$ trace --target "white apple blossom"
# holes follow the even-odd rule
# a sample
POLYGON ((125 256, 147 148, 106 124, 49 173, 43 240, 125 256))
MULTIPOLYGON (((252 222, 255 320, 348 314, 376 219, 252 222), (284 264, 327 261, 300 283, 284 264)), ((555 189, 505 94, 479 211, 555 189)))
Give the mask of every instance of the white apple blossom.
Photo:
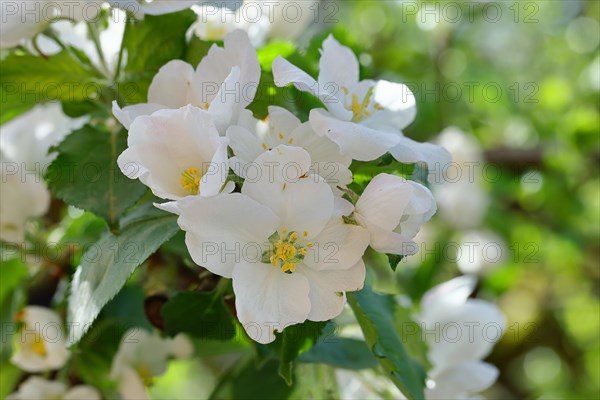
POLYGON ((341 154, 338 146, 326 137, 316 135, 308 122, 303 123, 289 111, 277 106, 269 106, 269 116, 264 120, 258 120, 252 117, 251 111, 245 110, 244 125, 236 125, 228 128, 226 135, 230 140, 230 145, 235 155, 230 161, 233 169, 239 176, 246 177, 246 172, 251 173, 255 171, 252 164, 255 159, 263 153, 281 144, 302 148, 308 152, 312 161, 311 172, 321 176, 334 187, 339 186, 344 187, 352 182, 352 175, 349 169, 351 158, 341 154))
POLYGON ((110 5, 132 13, 136 18, 141 19, 146 15, 163 15, 187 9, 201 2, 201 0, 153 0, 149 1, 143 0, 107 0, 110 5))
POLYGON ((242 188, 242 193, 227 194, 209 198, 193 197, 180 201, 179 225, 186 233, 186 245, 194 261, 217 275, 233 279, 233 288, 236 295, 237 316, 251 338, 261 343, 274 341, 273 331, 282 331, 287 326, 308 320, 319 321, 329 320, 340 313, 345 303, 345 292, 363 288, 365 268, 361 258, 369 242, 368 231, 361 227, 344 223, 342 217, 335 212, 333 191, 321 177, 309 173, 311 162, 309 154, 301 148, 281 145, 260 155, 256 160, 260 173, 256 179, 247 178, 242 188))
POLYGON ((473 230, 468 231, 461 235, 460 242, 460 251, 461 257, 457 259, 457 264, 460 270, 463 274, 484 275, 489 273, 498 268, 505 262, 508 249, 505 240, 494 232, 486 230, 473 230))
POLYGON ((481 225, 489 206, 490 198, 483 184, 484 161, 482 149, 475 137, 468 135, 457 127, 449 127, 444 129, 437 139, 439 144, 450 151, 453 161, 445 170, 445 182, 441 185, 437 185, 432 188, 438 202, 441 217, 453 226, 459 229, 475 228, 481 225))
POLYGON ((294 40, 304 33, 310 24, 315 22, 318 10, 319 1, 305 0, 301 1, 289 0, 275 1, 257 0, 206 2, 192 8, 199 17, 193 27, 194 32, 201 40, 221 40, 230 32, 236 29, 242 29, 247 31, 253 45, 257 47, 263 45, 267 38, 283 40, 294 40))
POLYGON ((269 28, 268 16, 264 14, 255 1, 243 1, 242 3, 238 2, 224 2, 220 3, 214 2, 208 2, 192 7, 197 16, 197 20, 191 28, 196 36, 201 39, 213 41, 222 40, 231 32, 237 29, 247 31, 251 44, 258 47, 264 44, 269 28), (252 16, 246 15, 252 10, 252 16), (236 4, 240 7, 235 8, 236 4))
POLYGON ((468 299, 476 286, 476 278, 469 276, 461 276, 430 289, 423 297, 421 303, 421 312, 417 318, 423 325, 423 329, 429 333, 424 335, 428 347, 428 358, 432 365, 426 392, 427 399, 467 399, 491 386, 498 377, 497 367, 482 361, 491 351, 494 345, 501 337, 506 327, 505 317, 494 303, 478 299, 468 299), (435 336, 430 332, 436 332, 435 336))
POLYGON ((233 184, 226 185, 229 166, 227 156, 228 139, 220 137, 210 115, 207 111, 189 105, 175 110, 170 109, 160 110, 149 116, 141 116, 134 121, 129 130, 127 149, 118 157, 117 162, 124 175, 132 179, 138 179, 149 187, 156 196, 164 199, 177 200, 189 195, 213 196, 224 190, 233 191, 233 184))
POLYGON ((193 346, 187 336, 180 334, 171 339, 164 339, 157 335, 148 332, 142 329, 131 329, 124 334, 112 364, 110 377, 118 382, 119 392, 123 400, 138 400, 149 399, 145 387, 151 384, 153 378, 164 373, 167 369, 169 358, 189 358, 193 353, 193 346))
POLYGON ((101 9, 102 0, 81 0, 77 1, 65 0, 34 0, 19 2, 11 2, 3 0, 0 9, 0 18, 2 22, 0 25, 0 48, 9 48, 14 47, 31 38, 48 27, 51 23, 59 18, 66 18, 75 21, 93 20, 97 16, 101 9))
POLYGON ((400 177, 384 173, 376 175, 367 186, 356 204, 353 216, 357 223, 369 230, 371 237, 370 246, 378 252, 405 255, 414 254, 418 248, 412 240, 423 224, 429 220, 436 211, 436 205, 430 190, 416 182, 406 180, 400 177))
POLYGON ((35 376, 31 376, 19 386, 18 390, 7 397, 7 400, 100 400, 101 396, 97 389, 87 385, 78 385, 68 388, 64 383, 57 381, 50 381, 40 377, 35 376))
POLYGON ((389 151, 398 160, 405 163, 425 162, 430 169, 440 168, 450 162, 450 156, 446 150, 430 143, 419 143, 404 136, 400 131, 412 122, 416 114, 416 104, 414 96, 406 85, 387 81, 359 80, 359 65, 356 57, 350 48, 341 45, 330 35, 324 42, 319 66, 320 70, 317 81, 306 73, 279 56, 273 63, 273 72, 276 85, 283 86, 293 83, 300 90, 309 92, 321 99, 327 109, 312 109, 309 120, 318 134, 327 136, 340 146, 342 153, 347 154, 356 160, 367 161, 373 160, 389 151))
POLYGON ((188 104, 208 110, 211 114, 220 133, 224 136, 227 126, 238 121, 240 112, 254 100, 260 77, 260 68, 255 49, 251 45, 247 34, 241 30, 236 30, 225 36, 224 49, 214 44, 195 70, 191 65, 180 60, 173 60, 164 65, 153 79, 148 92, 148 103, 137 104, 120 108, 116 102, 113 103, 113 114, 127 129, 136 117, 151 114, 155 111, 167 108, 180 108, 188 104))
POLYGON ((63 323, 58 313, 48 308, 37 306, 26 306, 22 311, 17 314, 16 320, 23 323, 23 327, 16 335, 16 350, 11 358, 11 362, 20 368, 28 372, 41 372, 61 368, 70 357, 70 353, 66 348, 66 338, 63 327, 63 323))
POLYGON ((2 177, 2 181, 0 185, 0 240, 15 243, 22 243, 25 239, 25 227, 28 220, 32 218, 44 215, 48 210, 50 203, 50 194, 40 177, 31 175, 23 176, 19 163, 10 162, 4 161, 5 157, 0 156, 0 170, 2 177))

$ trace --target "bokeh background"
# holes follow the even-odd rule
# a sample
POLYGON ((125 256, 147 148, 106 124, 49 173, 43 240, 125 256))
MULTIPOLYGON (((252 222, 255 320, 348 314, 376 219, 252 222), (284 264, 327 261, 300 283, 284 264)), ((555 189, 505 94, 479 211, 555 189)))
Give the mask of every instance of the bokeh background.
POLYGON ((432 283, 441 282, 462 271, 478 271, 482 277, 478 296, 496 301, 508 319, 508 330, 488 359, 502 370, 497 384, 486 394, 490 398, 598 398, 600 388, 599 225, 599 123, 600 58, 598 54, 600 1, 533 1, 476 3, 469 11, 468 2, 355 1, 342 3, 334 32, 357 49, 365 75, 412 83, 418 105, 417 119, 405 133, 421 140, 436 140, 451 149, 458 168, 444 188, 434 188, 441 210, 419 237, 422 251, 399 266, 396 274, 381 272, 380 286, 393 284, 416 298, 432 283), (468 177, 470 164, 475 172, 468 177))

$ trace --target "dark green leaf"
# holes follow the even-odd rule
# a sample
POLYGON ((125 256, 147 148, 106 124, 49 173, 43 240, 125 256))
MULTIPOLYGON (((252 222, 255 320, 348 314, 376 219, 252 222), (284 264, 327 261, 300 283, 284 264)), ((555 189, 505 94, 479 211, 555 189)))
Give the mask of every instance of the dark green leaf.
POLYGON ((183 292, 177 294, 168 301, 163 307, 161 312, 164 317, 165 328, 165 332, 172 336, 182 332, 194 337, 201 338, 223 340, 231 339, 235 335, 235 330, 231 316, 229 312, 226 308, 221 297, 213 293, 195 292, 183 292))
POLYGON ((279 368, 279 375, 285 380, 288 385, 292 385, 292 374, 293 362, 299 355, 313 347, 328 322, 321 322, 305 321, 304 323, 289 326, 285 328, 283 332, 276 335, 276 340, 268 346, 278 355, 280 363, 279 368))
POLYGON ((123 42, 125 57, 127 61, 119 82, 119 97, 127 104, 133 104, 147 101, 147 91, 153 77, 164 64, 173 59, 181 59, 185 58, 186 42, 185 36, 189 26, 195 21, 195 14, 189 10, 158 16, 146 15, 143 20, 129 20, 127 24, 123 42))
POLYGON ((273 399, 281 400, 289 398, 294 388, 288 385, 277 376, 277 361, 271 360, 261 365, 257 365, 252 358, 246 358, 239 362, 226 374, 210 396, 210 399, 242 399, 246 400, 253 399, 262 400, 273 399))
POLYGON ((126 136, 123 132, 113 133, 105 129, 87 125, 69 135, 56 149, 58 155, 47 170, 46 179, 53 194, 67 203, 81 209, 88 210, 107 220, 110 225, 114 225, 119 217, 126 209, 134 204, 144 193, 146 189, 140 182, 129 179, 122 174, 116 163, 117 156, 126 148, 126 136))
POLYGON ((308 351, 302 354, 297 358, 298 362, 309 363, 318 363, 330 365, 334 367, 355 370, 371 368, 376 367, 377 363, 364 341, 348 338, 339 338, 335 337, 326 340, 316 345, 308 351))
POLYGON ((381 295, 374 292, 366 283, 364 288, 360 291, 347 294, 349 303, 353 310, 365 336, 367 344, 385 372, 408 399, 424 399, 424 387, 426 376, 425 369, 408 355, 403 342, 398 335, 394 325, 395 305, 394 299, 390 296, 381 295))
POLYGON ((108 232, 93 246, 85 253, 72 281, 69 300, 68 320, 71 332, 69 336, 70 344, 76 343, 87 330, 98 315, 103 306, 118 293, 134 270, 152 254, 163 243, 177 232, 176 216, 154 208, 150 202, 134 209, 127 218, 123 218, 119 232, 115 234, 108 232), (145 215, 144 220, 138 215, 145 215))
POLYGON ((402 255, 390 254, 386 254, 388 258, 390 266, 393 271, 396 271, 398 264, 403 260, 404 256, 402 255))

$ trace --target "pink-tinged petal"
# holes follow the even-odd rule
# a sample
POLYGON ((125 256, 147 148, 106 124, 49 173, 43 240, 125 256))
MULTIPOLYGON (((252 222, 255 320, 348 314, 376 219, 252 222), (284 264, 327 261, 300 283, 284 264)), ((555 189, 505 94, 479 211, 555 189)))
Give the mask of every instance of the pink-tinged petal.
POLYGON ((338 145, 342 153, 360 161, 371 161, 383 155, 400 141, 400 137, 394 133, 378 131, 357 123, 342 121, 333 117, 328 113, 322 109, 313 109, 310 113, 309 120, 313 128, 318 134, 325 135, 338 145))
POLYGON ((307 268, 302 268, 301 271, 308 279, 310 286, 309 296, 311 307, 308 319, 314 321, 325 321, 333 318, 340 314, 346 302, 345 292, 359 290, 363 288, 366 271, 364 263, 361 258, 356 264, 347 270, 331 271, 318 271, 307 268))
POLYGON ((279 225, 279 218, 268 208, 248 197, 238 193, 234 193, 205 198, 198 196, 191 196, 179 202, 180 214, 178 224, 186 233, 186 245, 194 262, 217 274, 230 279, 234 265, 245 262, 260 262, 264 245, 268 245, 268 239, 276 230, 279 225))
POLYGON ((309 297, 309 281, 303 274, 297 272, 289 274, 282 272, 280 268, 268 264, 247 262, 236 265, 233 271, 233 287, 236 297, 236 307, 238 319, 252 339, 260 343, 268 343, 274 340, 274 331, 282 332, 287 326, 303 322, 307 319, 311 308, 309 297))
POLYGON ((179 108, 191 103, 190 90, 192 81, 194 74, 194 68, 189 64, 180 60, 172 60, 160 68, 158 72, 154 77, 148 89, 148 102, 153 103, 162 104, 166 106, 165 108, 179 108))

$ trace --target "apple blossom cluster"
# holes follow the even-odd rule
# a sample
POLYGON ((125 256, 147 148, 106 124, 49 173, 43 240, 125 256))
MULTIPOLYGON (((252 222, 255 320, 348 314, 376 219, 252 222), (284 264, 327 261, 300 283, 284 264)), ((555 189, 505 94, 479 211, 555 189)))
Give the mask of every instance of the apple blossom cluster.
MULTIPOLYGON (((148 399, 146 388, 154 378, 165 373, 170 358, 189 358, 194 350, 191 342, 185 334, 179 334, 172 338, 163 338, 155 333, 151 333, 139 328, 133 328, 124 333, 118 350, 113 359, 109 378, 117 383, 120 398, 124 400, 135 400, 148 399)), ((22 370, 32 374, 43 373, 47 376, 49 371, 61 369, 70 358, 72 353, 67 349, 66 333, 63 328, 63 322, 59 314, 51 309, 39 306, 27 306, 18 312, 15 319, 22 325, 16 334, 15 349, 10 362, 22 370)), ((97 389, 87 385, 76 385, 69 388, 61 381, 51 381, 33 374, 19 386, 18 390, 7 397, 11 400, 47 399, 80 400, 99 400, 101 396, 97 389)))
POLYGON ((382 253, 408 255, 417 251, 413 239, 420 228, 437 210, 431 191, 422 185, 391 174, 379 174, 372 179, 360 197, 348 187, 354 180, 350 167, 353 160, 372 161, 388 152, 402 163, 424 162, 429 168, 450 162, 449 154, 437 145, 414 142, 401 132, 415 117, 415 99, 405 85, 385 81, 359 80, 358 60, 353 53, 330 36, 323 43, 318 81, 280 57, 273 62, 273 73, 277 86, 293 85, 320 98, 326 108, 312 109, 308 122, 302 122, 291 111, 270 105, 268 118, 258 121, 247 107, 255 97, 261 71, 256 52, 246 32, 235 29, 225 37, 223 48, 215 44, 196 67, 179 60, 170 61, 160 69, 149 87, 147 103, 121 107, 114 102, 113 114, 129 131, 127 148, 118 158, 118 165, 127 177, 139 180, 163 201, 155 206, 178 215, 178 224, 186 235, 185 242, 193 261, 213 273, 233 280, 238 318, 251 338, 261 343, 271 342, 287 326, 305 321, 326 321, 340 314, 344 306, 347 292, 362 289, 365 278, 365 265, 362 258, 368 246, 382 253))

